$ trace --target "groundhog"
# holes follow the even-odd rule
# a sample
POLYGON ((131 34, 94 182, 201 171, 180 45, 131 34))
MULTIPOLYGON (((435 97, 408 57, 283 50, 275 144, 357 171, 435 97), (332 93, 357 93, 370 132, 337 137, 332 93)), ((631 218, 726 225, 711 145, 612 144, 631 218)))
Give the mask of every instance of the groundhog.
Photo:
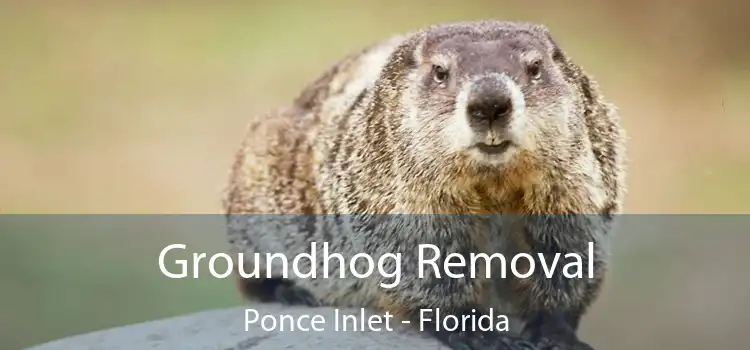
MULTIPOLYGON (((491 309, 511 316, 516 332, 448 331, 428 326, 426 330, 452 349, 591 348, 576 336, 581 318, 600 292, 608 260, 607 242, 612 234, 616 216, 621 210, 625 187, 625 134, 614 105, 604 99, 595 81, 556 43, 547 27, 540 24, 487 20, 470 22, 439 24, 381 41, 344 58, 310 84, 289 105, 252 120, 233 166, 224 198, 231 252, 245 254, 240 264, 245 272, 260 268, 259 278, 237 279, 244 295, 250 299, 316 306, 357 307, 386 311, 406 320, 418 320, 420 308, 440 309, 441 314, 487 313, 491 309), (337 261, 328 266, 329 278, 300 278, 274 260, 270 265, 263 258, 264 253, 282 253, 290 259, 300 253, 310 253, 313 241, 319 257, 325 241, 329 252, 343 255, 347 264, 355 253, 366 253, 375 260, 387 253, 402 254, 402 279, 393 289, 380 286, 391 281, 376 272, 367 278, 341 277, 337 261), (419 279, 416 246, 427 243, 439 247, 441 259, 449 254, 500 253, 508 257, 518 253, 529 253, 536 258, 536 268, 529 278, 488 276, 480 271, 474 278, 453 278, 429 272, 419 279), (551 262, 556 254, 576 253, 595 266, 595 278, 563 278, 562 260, 551 279, 544 275, 537 254, 551 262), (587 259, 588 242, 594 242, 593 262, 587 259), (252 253, 262 253, 256 264, 252 253)), ((318 258, 318 271, 323 271, 323 259, 318 258)))

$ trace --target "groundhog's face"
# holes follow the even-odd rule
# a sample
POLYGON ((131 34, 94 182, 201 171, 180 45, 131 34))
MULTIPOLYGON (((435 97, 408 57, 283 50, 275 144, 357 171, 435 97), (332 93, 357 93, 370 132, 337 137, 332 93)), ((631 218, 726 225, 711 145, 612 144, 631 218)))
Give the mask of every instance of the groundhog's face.
POLYGON ((566 79, 562 70, 562 54, 543 28, 506 24, 487 24, 482 27, 461 26, 437 28, 427 32, 413 47, 413 69, 408 79, 408 106, 407 126, 418 130, 419 141, 430 145, 429 150, 437 151, 439 156, 460 157, 475 165, 501 167, 511 164, 524 149, 531 154, 543 153, 559 155, 582 136, 581 121, 575 118, 576 90, 566 79))

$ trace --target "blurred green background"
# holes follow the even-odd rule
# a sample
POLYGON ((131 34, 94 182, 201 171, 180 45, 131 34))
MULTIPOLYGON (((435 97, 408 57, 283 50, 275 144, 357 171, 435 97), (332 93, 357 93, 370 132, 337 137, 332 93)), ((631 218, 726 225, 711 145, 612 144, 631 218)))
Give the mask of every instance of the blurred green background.
MULTIPOLYGON (((299 89, 342 55, 394 33, 413 30, 431 23, 492 17, 540 22, 549 26, 562 46, 598 80, 607 97, 618 104, 630 138, 627 213, 746 213, 750 211, 750 117, 750 41, 750 5, 731 0, 537 1, 261 1, 200 3, 191 1, 0 1, 0 213, 217 213, 228 168, 249 116, 288 102, 299 89)), ((173 281, 159 275, 156 259, 160 248, 186 237, 179 227, 168 227, 156 234, 133 234, 133 229, 96 236, 65 225, 53 236, 35 235, 32 227, 15 227, 5 222, 0 237, 0 347, 11 350, 69 335, 162 317, 239 304, 231 282, 212 279, 173 281)), ((647 234, 619 238, 613 279, 583 324, 582 336, 603 349, 746 348, 750 314, 743 247, 750 243, 750 235, 731 235, 707 230, 703 234, 670 236, 650 241, 647 234)), ((223 248, 222 231, 188 238, 197 251, 223 248)))

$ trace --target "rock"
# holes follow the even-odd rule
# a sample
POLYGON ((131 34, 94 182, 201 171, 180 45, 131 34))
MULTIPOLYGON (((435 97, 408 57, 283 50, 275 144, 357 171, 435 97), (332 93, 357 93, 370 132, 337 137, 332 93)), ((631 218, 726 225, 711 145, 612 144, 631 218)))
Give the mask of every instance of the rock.
MULTIPOLYGON (((391 330, 374 331, 366 325, 365 331, 352 331, 350 321, 348 330, 335 332, 335 308, 313 308, 286 306, 275 304, 259 304, 242 307, 209 311, 126 326, 66 338, 33 347, 26 350, 91 349, 111 350, 160 349, 191 350, 234 350, 319 349, 323 350, 348 349, 374 350, 419 349, 448 350, 437 341, 416 329, 390 320, 391 330), (289 330, 288 318, 284 320, 284 329, 278 329, 280 315, 292 315, 294 322, 301 321, 301 327, 311 328, 311 317, 318 315, 316 324, 321 331, 289 330), (262 328, 259 319, 266 315, 273 316, 276 320, 277 329, 267 331, 262 328), (245 329, 245 316, 248 309, 256 309, 259 315, 258 322, 251 324, 245 329)), ((359 323, 362 311, 357 309, 340 309, 338 319, 341 326, 341 315, 356 315, 359 323)), ((365 318, 369 318, 374 313, 364 312, 365 318)), ((373 326, 383 328, 384 322, 373 326)), ((267 325, 272 325, 267 317, 267 325)))

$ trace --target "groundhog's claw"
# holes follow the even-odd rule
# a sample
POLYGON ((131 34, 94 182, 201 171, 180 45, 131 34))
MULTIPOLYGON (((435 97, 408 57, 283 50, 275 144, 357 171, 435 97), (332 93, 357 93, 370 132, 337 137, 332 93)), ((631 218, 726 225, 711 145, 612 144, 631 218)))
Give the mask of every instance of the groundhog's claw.
POLYGON ((540 350, 594 350, 591 346, 579 340, 574 329, 569 325, 561 315, 546 313, 541 313, 528 324, 524 333, 530 340, 536 344, 540 350))
POLYGON ((453 350, 535 350, 538 348, 530 342, 516 337, 495 332, 459 332, 450 334, 444 342, 453 350))
POLYGON ((560 343, 555 342, 548 338, 543 338, 536 342, 538 350, 594 350, 592 347, 585 343, 579 341, 560 343))
MULTIPOLYGON (((528 339, 507 333, 496 331, 456 331, 438 330, 434 324, 426 327, 439 340, 446 345, 452 350, 537 350, 542 349, 547 350, 551 350, 556 348, 541 348, 532 341, 528 339)), ((564 350, 569 349, 563 347, 564 350)))
POLYGON ((275 288, 274 294, 277 301, 283 304, 290 305, 301 305, 313 307, 319 306, 318 300, 308 291, 302 288, 289 284, 280 284, 275 288))

